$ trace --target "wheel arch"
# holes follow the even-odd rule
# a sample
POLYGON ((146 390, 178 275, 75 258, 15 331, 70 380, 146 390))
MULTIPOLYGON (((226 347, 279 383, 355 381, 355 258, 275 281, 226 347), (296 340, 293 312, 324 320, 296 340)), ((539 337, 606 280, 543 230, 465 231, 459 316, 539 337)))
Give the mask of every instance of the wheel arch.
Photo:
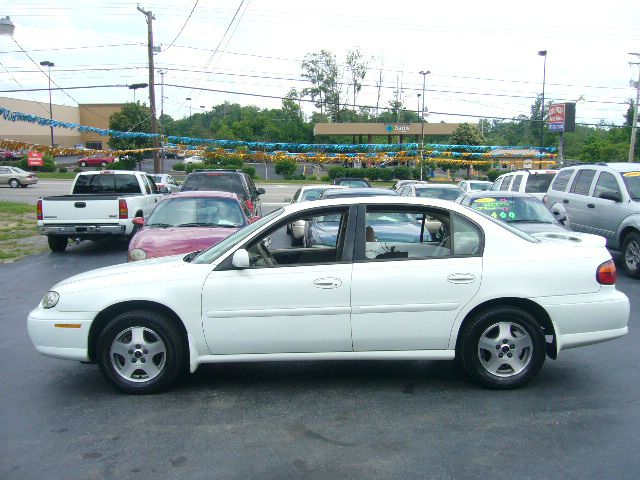
POLYGON ((529 299, 517 297, 503 297, 505 298, 494 299, 486 301, 476 306, 466 314, 458 330, 456 340, 456 355, 458 355, 462 333, 472 318, 481 312, 494 307, 508 306, 522 309, 533 315, 543 328, 545 336, 552 335, 552 343, 546 342, 546 352, 549 357, 553 359, 557 359, 557 337, 553 323, 547 311, 539 304, 529 299))
POLYGON ((622 248, 625 238, 629 233, 636 233, 640 234, 640 231, 635 226, 631 225, 627 225, 623 227, 618 236, 618 243, 620 247, 621 248, 622 248))
POLYGON ((106 308, 97 314, 92 323, 89 331, 88 342, 88 355, 91 361, 95 361, 96 348, 99 335, 108 322, 116 316, 122 313, 135 310, 145 310, 155 312, 163 315, 176 324, 184 336, 185 346, 187 346, 187 331, 185 326, 180 317, 170 308, 165 305, 152 301, 138 300, 134 300, 114 304, 106 308))

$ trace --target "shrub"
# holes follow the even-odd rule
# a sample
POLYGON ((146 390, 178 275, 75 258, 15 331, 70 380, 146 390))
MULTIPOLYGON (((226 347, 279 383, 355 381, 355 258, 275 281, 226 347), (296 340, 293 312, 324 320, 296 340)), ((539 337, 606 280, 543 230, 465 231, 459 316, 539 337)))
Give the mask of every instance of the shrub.
POLYGON ((321 177, 321 181, 327 182, 331 180, 331 177, 328 175, 324 175, 322 176, 321 177))
POLYGON ((290 179, 295 173, 297 169, 297 165, 294 159, 282 159, 275 162, 275 170, 276 174, 281 175, 286 179, 290 179))
POLYGON ((348 170, 344 167, 340 166, 333 166, 328 169, 328 175, 329 179, 333 180, 337 178, 344 177, 346 176, 346 171, 348 170))
POLYGON ((111 169, 118 170, 136 170, 136 159, 129 156, 125 157, 120 157, 120 159, 109 166, 111 169))
POLYGON ((82 170, 83 169, 78 166, 76 166, 73 170, 73 172, 78 173, 82 171, 82 170))
POLYGON ((63 173, 65 173, 69 170, 65 167, 59 167, 58 170, 58 172, 63 173))
POLYGON ((202 166, 198 164, 194 164, 193 163, 185 165, 185 171, 187 174, 192 172, 193 170, 197 168, 201 168, 202 166))
POLYGON ((394 175, 393 169, 387 168, 380 168, 379 171, 379 180, 386 181, 390 181, 393 179, 394 175))
POLYGON ((177 163, 173 165, 172 168, 175 171, 185 171, 185 165, 182 163, 177 163))
POLYGON ((405 166, 398 166, 393 169, 393 173, 394 177, 400 180, 404 180, 413 178, 412 177, 412 172, 413 174, 411 167, 405 166))
POLYGON ((256 168, 252 166, 246 166, 242 168, 243 171, 249 175, 252 179, 256 178, 256 168))
POLYGON ((499 171, 494 169, 491 169, 486 172, 487 177, 489 181, 493 181, 497 180, 495 179, 503 173, 499 171))
POLYGON ((316 181, 318 180, 317 176, 313 175, 310 175, 306 177, 306 179, 312 181, 316 181))

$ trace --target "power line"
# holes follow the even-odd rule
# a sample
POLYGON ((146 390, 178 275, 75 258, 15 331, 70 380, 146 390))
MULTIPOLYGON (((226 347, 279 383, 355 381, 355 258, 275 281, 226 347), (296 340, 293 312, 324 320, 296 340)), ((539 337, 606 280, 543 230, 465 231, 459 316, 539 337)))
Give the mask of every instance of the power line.
MULTIPOLYGON (((95 46, 81 46, 67 47, 49 48, 35 49, 25 50, 25 52, 44 52, 55 51, 78 50, 85 49, 104 48, 117 47, 132 46, 136 46, 143 45, 140 43, 124 43, 122 44, 94 45, 95 46)), ((10 50, 6 51, 0 51, 0 54, 15 53, 21 53, 21 50, 10 50)))
POLYGON ((170 44, 164 51, 165 52, 171 48, 175 42, 179 37, 189 21, 194 11, 198 4, 199 0, 196 0, 196 1, 192 9, 183 25, 176 36, 170 44))

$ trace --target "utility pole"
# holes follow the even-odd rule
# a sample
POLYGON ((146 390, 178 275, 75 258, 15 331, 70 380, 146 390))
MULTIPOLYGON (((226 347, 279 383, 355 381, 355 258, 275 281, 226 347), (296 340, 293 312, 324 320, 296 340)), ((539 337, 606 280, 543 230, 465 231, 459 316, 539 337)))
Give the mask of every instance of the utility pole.
POLYGON ((155 99, 154 76, 153 43, 153 35, 152 22, 155 18, 151 11, 146 11, 138 5, 137 9, 146 16, 146 20, 148 27, 148 52, 149 74, 149 92, 151 116, 151 130, 153 135, 152 139, 154 162, 154 173, 161 173, 161 168, 158 147, 159 149, 156 112, 155 99))
MULTIPOLYGON (((628 162, 633 162, 634 158, 636 137, 637 132, 638 114, 638 103, 640 99, 640 68, 639 69, 638 76, 638 80, 635 84, 636 92, 636 99, 633 108, 632 133, 631 134, 630 147, 628 159, 628 162)), ((636 65, 640 67, 640 63, 638 62, 630 62, 630 65, 636 65)), ((629 54, 640 58, 640 53, 630 53, 629 54)))
POLYGON ((421 135, 420 158, 420 180, 423 180, 424 149, 424 131, 425 117, 424 119, 425 111, 425 97, 426 79, 426 75, 432 73, 428 70, 423 70, 418 73, 423 76, 422 95, 421 127, 421 135))

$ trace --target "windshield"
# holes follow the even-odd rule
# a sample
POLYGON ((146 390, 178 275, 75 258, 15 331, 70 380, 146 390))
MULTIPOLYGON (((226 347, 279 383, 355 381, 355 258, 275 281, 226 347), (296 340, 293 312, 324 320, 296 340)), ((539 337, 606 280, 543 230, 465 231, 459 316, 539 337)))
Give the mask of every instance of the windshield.
POLYGON ((496 219, 486 214, 481 211, 472 209, 473 208, 468 206, 464 205, 464 207, 474 211, 479 214, 513 234, 529 242, 534 243, 540 243, 540 240, 525 232, 505 222, 496 219))
POLYGON ((625 172, 622 176, 624 182, 626 186, 630 196, 632 200, 640 200, 640 172, 625 172))
POLYGON ((192 174, 188 176, 182 187, 182 191, 223 191, 235 193, 243 199, 246 195, 245 190, 240 175, 232 173, 210 172, 212 173, 202 173, 192 174))
POLYGON ((443 188, 435 187, 433 188, 417 188, 415 189, 417 197, 430 198, 434 198, 448 200, 454 200, 464 192, 459 188, 443 188))
POLYGON ((312 188, 314 189, 309 189, 304 191, 300 200, 301 201, 311 201, 319 199, 325 188, 312 188))
POLYGON ((470 189, 473 191, 486 191, 490 189, 492 185, 490 182, 486 182, 488 183, 470 183, 470 189))
POLYGON ((211 263, 231 248, 239 243, 276 217, 280 215, 285 211, 282 207, 250 225, 235 232, 225 239, 206 250, 203 251, 192 260, 192 263, 201 264, 211 263))
POLYGON ((551 182, 554 179, 557 172, 552 172, 550 173, 530 174, 528 177, 525 188, 525 192, 530 193, 545 193, 548 189, 551 182))
POLYGON ((30 173, 25 171, 20 168, 16 167, 10 167, 15 173, 22 174, 26 174, 30 173))
POLYGON ((473 209, 477 210, 495 219, 510 223, 556 223, 554 217, 546 207, 538 199, 529 197, 489 196, 485 197, 473 199, 470 205, 473 209))
POLYGON ((366 181, 362 180, 340 180, 338 185, 346 186, 352 188, 358 188, 369 187, 368 183, 366 181))
POLYGON ((204 198, 172 198, 162 201, 152 213, 146 225, 150 227, 176 227, 187 226, 220 227, 238 228, 243 226, 247 223, 239 203, 231 199, 215 198, 204 198))

